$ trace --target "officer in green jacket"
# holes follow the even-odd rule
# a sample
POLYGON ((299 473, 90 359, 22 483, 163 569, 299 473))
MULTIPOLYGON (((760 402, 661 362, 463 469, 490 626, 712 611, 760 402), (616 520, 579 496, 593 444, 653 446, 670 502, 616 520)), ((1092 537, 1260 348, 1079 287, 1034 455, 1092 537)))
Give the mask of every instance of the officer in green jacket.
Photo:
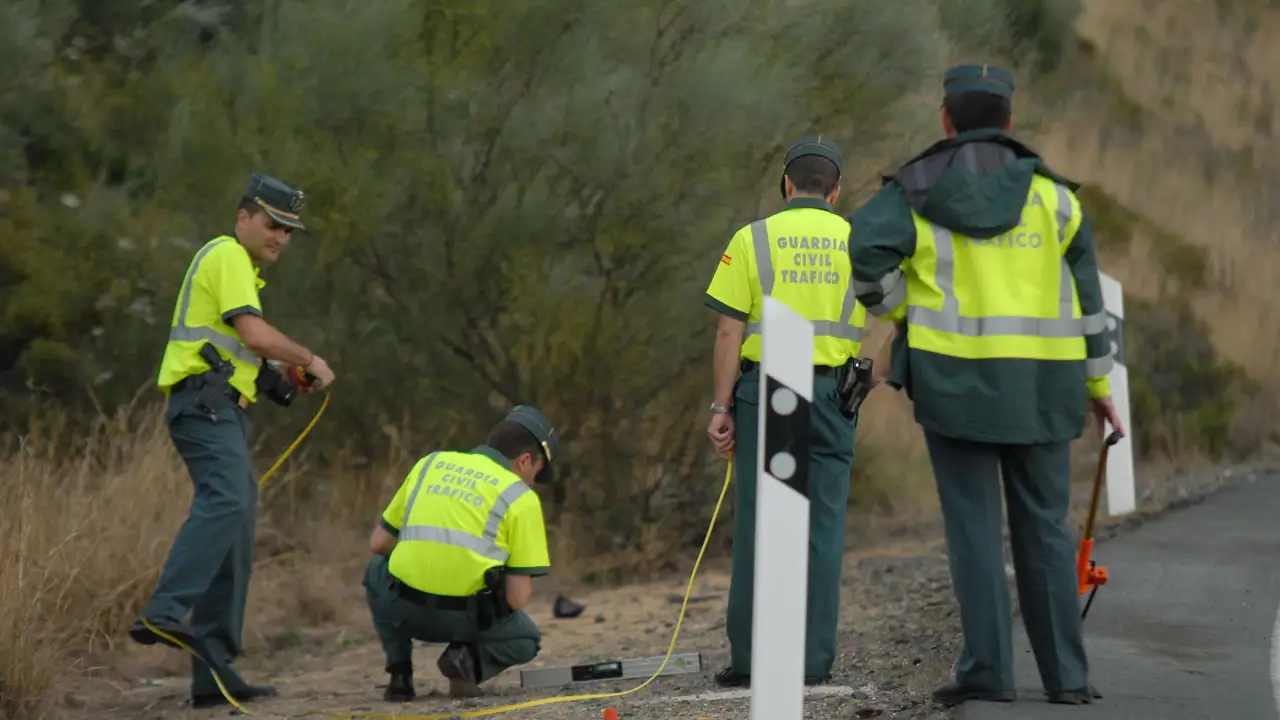
MULTIPOLYGON (((150 628, 155 628, 195 650, 216 669, 228 693, 241 703, 276 695, 273 687, 248 685, 231 664, 242 651, 241 636, 253 558, 258 490, 248 446, 250 423, 246 409, 265 395, 277 403, 288 397, 288 380, 263 359, 301 367, 318 379, 318 388, 327 387, 335 378, 325 361, 264 321, 259 267, 277 261, 295 229, 305 228, 299 216, 304 194, 273 178, 255 172, 240 200, 233 234, 214 237, 194 254, 177 298, 156 385, 169 399, 164 419, 175 447, 184 460, 195 488, 190 513, 175 539, 153 595, 130 630, 131 639, 142 644, 174 644, 150 628)), ((226 703, 208 666, 200 659, 192 658, 192 702, 196 709, 226 703)))
POLYGON ((952 681, 933 690, 934 701, 947 707, 971 699, 1014 701, 1010 607, 1002 554, 1001 481, 1003 477, 1020 607, 1049 701, 1067 704, 1089 703, 1096 695, 1089 684, 1074 564, 1076 547, 1067 523, 1070 488, 1069 442, 1082 435, 1087 408, 1096 416, 1100 436, 1107 421, 1123 433, 1109 394, 1110 349, 1092 231, 1074 192, 1079 186, 1051 171, 1036 153, 1010 136, 1013 77, 1009 71, 983 64, 955 66, 945 74, 942 120, 947 136, 883 179, 882 190, 850 215, 850 249, 857 296, 873 315, 899 323, 889 384, 906 390, 925 435, 940 498, 953 584, 960 610, 965 643, 952 681))

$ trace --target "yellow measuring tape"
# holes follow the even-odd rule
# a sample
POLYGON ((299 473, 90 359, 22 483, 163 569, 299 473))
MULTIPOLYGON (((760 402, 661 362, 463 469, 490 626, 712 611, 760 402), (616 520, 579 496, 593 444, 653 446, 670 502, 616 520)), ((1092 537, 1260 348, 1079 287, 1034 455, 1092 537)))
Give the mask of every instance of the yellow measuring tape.
MULTIPOLYGON (((318 716, 342 720, 450 720, 456 718, 485 717, 515 710, 560 703, 621 697, 642 690, 660 675, 674 651, 697 573, 713 532, 717 518, 732 478, 733 463, 730 455, 722 488, 701 546, 690 575, 672 637, 662 663, 652 676, 636 687, 619 692, 584 694, 544 698, 502 706, 452 713, 414 714, 374 713, 321 710, 308 710, 294 716, 296 717, 318 716)), ((228 692, 216 670, 194 649, 155 627, 143 618, 144 625, 156 634, 190 653, 208 666, 224 698, 241 713, 250 717, 255 714, 245 708, 228 692)), ((259 487, 276 470, 314 426, 328 404, 329 396, 326 391, 325 401, 311 422, 259 481, 259 487)))
POLYGON ((324 400, 321 406, 309 423, 266 473, 259 479, 258 484, 260 489, 263 487, 267 479, 272 476, 292 453, 313 428, 323 414, 329 403, 330 397, 329 391, 326 390, 324 400))

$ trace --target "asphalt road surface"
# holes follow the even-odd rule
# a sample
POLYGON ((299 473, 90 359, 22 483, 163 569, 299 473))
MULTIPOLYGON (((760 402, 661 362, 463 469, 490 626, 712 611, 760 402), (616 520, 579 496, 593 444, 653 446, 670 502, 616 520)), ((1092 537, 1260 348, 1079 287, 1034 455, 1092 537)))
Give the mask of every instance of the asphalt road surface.
POLYGON ((1109 570, 1109 583, 1100 589, 1085 622, 1092 681, 1104 698, 1087 707, 1047 704, 1032 653, 1022 632, 1014 639, 1018 702, 1009 704, 969 702, 953 711, 958 720, 1004 720, 1073 718, 1143 720, 1276 720, 1280 689, 1274 636, 1280 622, 1280 475, 1272 474, 1219 491, 1199 505, 1179 510, 1095 546, 1094 559, 1109 570))

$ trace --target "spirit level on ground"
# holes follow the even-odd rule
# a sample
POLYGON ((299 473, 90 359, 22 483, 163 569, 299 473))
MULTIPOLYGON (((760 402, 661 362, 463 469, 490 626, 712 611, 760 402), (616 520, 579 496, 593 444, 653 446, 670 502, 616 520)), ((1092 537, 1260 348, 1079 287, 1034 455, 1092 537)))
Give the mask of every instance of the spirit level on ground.
MULTIPOLYGON (((664 655, 649 657, 617 660, 549 668, 525 669, 520 670, 521 687, 537 687, 560 686, 575 683, 617 679, 650 678, 662 664, 664 655)), ((673 653, 660 675, 671 675, 697 673, 703 670, 701 653, 673 653)))

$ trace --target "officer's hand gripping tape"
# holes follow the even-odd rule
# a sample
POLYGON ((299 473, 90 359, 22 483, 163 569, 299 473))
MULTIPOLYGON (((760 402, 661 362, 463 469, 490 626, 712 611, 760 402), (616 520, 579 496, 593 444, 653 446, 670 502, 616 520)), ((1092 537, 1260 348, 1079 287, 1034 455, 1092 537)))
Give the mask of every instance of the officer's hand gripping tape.
POLYGON ((842 401, 841 411, 847 419, 854 419, 858 414, 860 407, 872 388, 873 379, 872 374, 873 362, 871 358, 850 358, 839 370, 837 382, 837 392, 842 401))
POLYGON ((264 361, 261 365, 255 382, 258 392, 262 394, 278 405, 285 407, 291 406, 299 391, 308 392, 318 386, 320 380, 297 365, 290 366, 284 374, 272 362, 264 361))

